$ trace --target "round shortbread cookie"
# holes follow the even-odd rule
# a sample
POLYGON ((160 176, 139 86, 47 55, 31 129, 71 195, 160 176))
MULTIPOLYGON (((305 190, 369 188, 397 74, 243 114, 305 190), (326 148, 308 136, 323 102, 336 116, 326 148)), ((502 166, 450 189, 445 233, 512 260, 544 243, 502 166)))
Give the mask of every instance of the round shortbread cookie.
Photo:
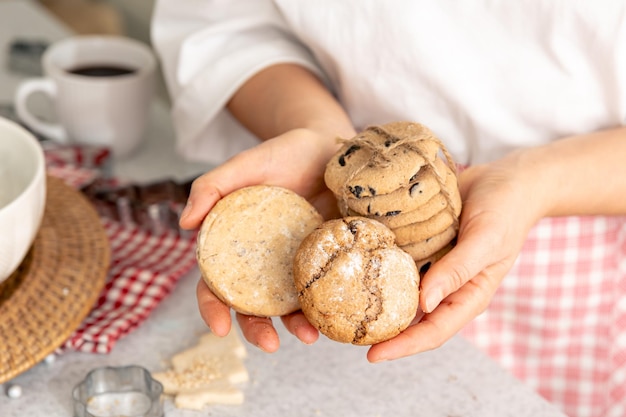
POLYGON ((325 183, 335 194, 348 198, 361 198, 390 193, 399 188, 407 187, 418 173, 423 165, 427 165, 427 161, 434 161, 440 148, 440 143, 429 129, 421 124, 408 122, 394 122, 383 125, 369 127, 345 144, 328 162, 325 173, 325 183))
POLYGON ((293 258, 303 238, 323 222, 323 218, 310 203, 292 191, 280 187, 259 185, 243 188, 226 196, 215 205, 203 222, 197 238, 197 260, 204 280, 213 293, 222 301, 240 313, 258 316, 281 316, 300 309, 293 277, 293 258))
POLYGON ((455 226, 449 226, 446 230, 439 234, 426 239, 422 241, 400 246, 402 250, 408 253, 415 260, 422 260, 431 256, 449 244, 457 235, 457 230, 455 226))
MULTIPOLYGON (((368 215, 368 217, 378 221, 393 229, 424 221, 429 219, 443 210, 449 210, 447 197, 441 191, 429 200, 423 205, 414 210, 406 212, 395 211, 387 213, 383 216, 368 215)), ((460 214, 462 205, 460 194, 455 176, 448 175, 446 179, 445 187, 449 195, 452 211, 457 218, 460 214)), ((347 208, 347 212, 342 215, 357 216, 361 214, 347 208)), ((339 205, 345 207, 345 205, 339 205)))
POLYGON ((413 259, 395 245, 393 233, 381 223, 362 217, 348 217, 328 221, 324 223, 303 240, 294 258, 294 276, 302 310, 309 322, 329 338, 340 342, 361 345, 369 345, 390 339, 410 325, 418 310, 419 286, 419 275, 413 259))
MULTIPOLYGON (((365 216, 373 215, 382 216, 395 212, 406 212, 415 210, 427 202, 441 191, 440 181, 436 174, 430 166, 424 166, 420 170, 413 183, 406 187, 398 189, 390 193, 371 197, 366 197, 358 199, 354 198, 341 199, 341 196, 337 196, 340 205, 345 204, 350 209, 365 216)), ((455 175, 442 159, 438 158, 432 165, 443 178, 443 184, 447 183, 449 175, 455 177, 455 175)))

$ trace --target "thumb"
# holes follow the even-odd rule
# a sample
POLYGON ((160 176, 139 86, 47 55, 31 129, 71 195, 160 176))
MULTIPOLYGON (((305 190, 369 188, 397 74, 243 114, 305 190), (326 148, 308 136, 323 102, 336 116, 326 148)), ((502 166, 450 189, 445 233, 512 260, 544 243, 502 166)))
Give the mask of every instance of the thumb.
POLYGON ((433 311, 445 297, 456 291, 472 279, 498 261, 498 248, 493 237, 489 238, 479 231, 480 227, 464 228, 459 235, 457 245, 447 254, 438 261, 434 263, 422 278, 421 283, 422 290, 420 296, 420 304, 424 312, 429 313, 433 311))
POLYGON ((223 164, 199 177, 193 182, 186 205, 181 214, 179 222, 180 226, 185 229, 193 229, 199 227, 202 221, 217 202, 225 196, 238 189, 248 186, 258 184, 260 180, 257 170, 250 169, 258 164, 256 162, 252 163, 247 156, 248 152, 244 151, 223 164))

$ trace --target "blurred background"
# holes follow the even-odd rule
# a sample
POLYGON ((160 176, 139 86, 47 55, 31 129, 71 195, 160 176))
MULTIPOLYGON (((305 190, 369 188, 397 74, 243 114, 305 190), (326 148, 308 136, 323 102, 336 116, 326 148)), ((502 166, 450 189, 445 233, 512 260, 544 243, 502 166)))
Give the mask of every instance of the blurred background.
POLYGON ((86 34, 116 34, 129 36, 149 43, 149 35, 150 19, 155 0, 39 0, 41 4, 77 33, 86 34))
MULTIPOLYGON (((150 21, 155 0, 37 0, 47 9, 72 30, 79 34, 107 34, 128 36, 150 44, 150 21)), ((158 96, 169 102, 162 78, 158 83, 157 92, 158 96)))

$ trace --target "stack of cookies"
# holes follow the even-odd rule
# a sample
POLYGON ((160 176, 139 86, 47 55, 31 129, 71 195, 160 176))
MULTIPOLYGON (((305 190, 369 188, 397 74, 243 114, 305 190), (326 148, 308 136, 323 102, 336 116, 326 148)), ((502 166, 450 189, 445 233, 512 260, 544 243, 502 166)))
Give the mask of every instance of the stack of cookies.
POLYGON ((335 193, 342 216, 364 216, 381 222, 395 233, 397 245, 412 256, 420 270, 426 269, 451 249, 457 236, 461 203, 454 162, 440 140, 427 128, 420 124, 408 122, 394 122, 379 126, 371 126, 353 138, 345 141, 341 149, 328 163, 325 174, 325 183, 335 193))

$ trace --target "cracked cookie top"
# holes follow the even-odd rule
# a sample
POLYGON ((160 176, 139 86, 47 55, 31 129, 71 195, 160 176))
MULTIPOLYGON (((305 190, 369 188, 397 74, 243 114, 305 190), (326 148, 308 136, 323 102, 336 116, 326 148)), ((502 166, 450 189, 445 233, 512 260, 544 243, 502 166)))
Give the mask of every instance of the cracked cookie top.
POLYGON ((302 310, 311 324, 328 337, 336 341, 361 345, 371 345, 394 337, 407 327, 414 318, 418 308, 419 286, 419 274, 412 257, 396 246, 393 232, 378 221, 362 217, 347 217, 325 222, 303 240, 294 258, 294 277, 302 310))

